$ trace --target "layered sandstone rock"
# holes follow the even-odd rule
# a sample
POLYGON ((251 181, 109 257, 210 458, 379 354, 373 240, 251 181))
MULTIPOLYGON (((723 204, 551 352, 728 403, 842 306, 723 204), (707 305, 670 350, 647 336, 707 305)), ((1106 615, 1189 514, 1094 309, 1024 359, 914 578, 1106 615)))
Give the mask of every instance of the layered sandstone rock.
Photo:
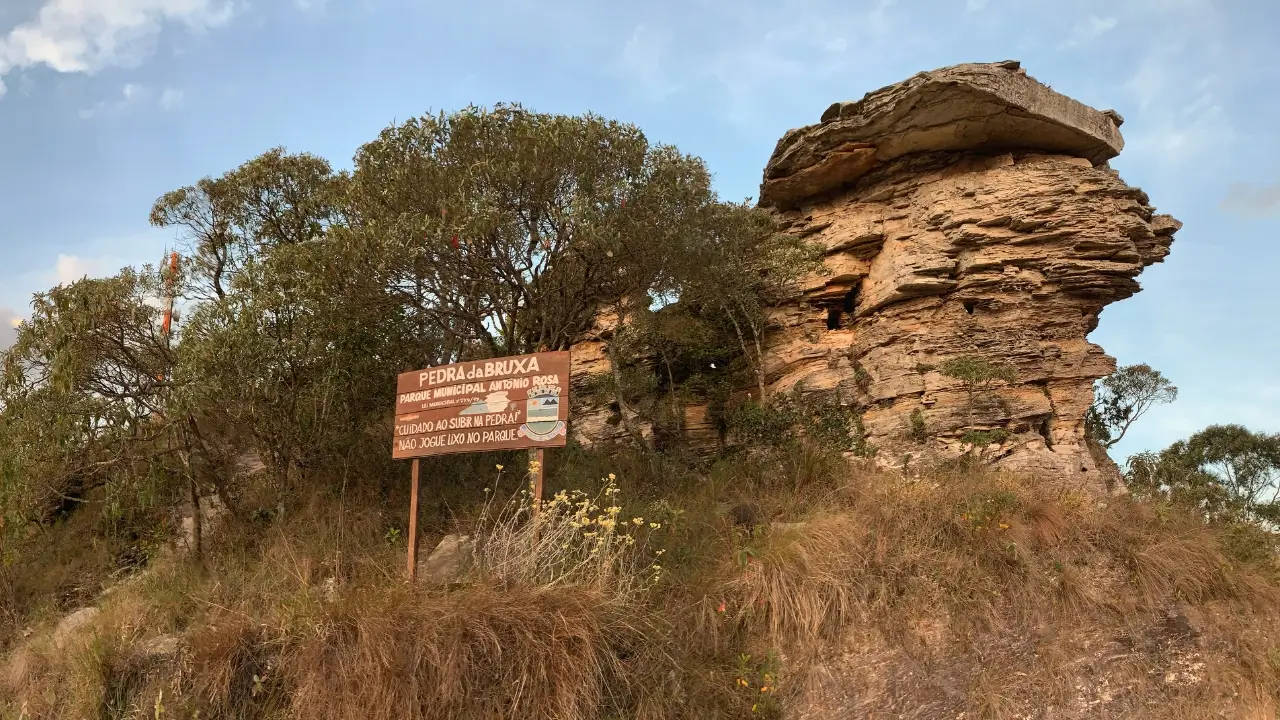
MULTIPOLYGON (((1093 382, 1113 371, 1116 362, 1087 339, 1105 305, 1138 292, 1137 275, 1167 255, 1179 221, 1156 213, 1143 191, 1127 186, 1105 162, 1122 150, 1119 114, 1096 110, 1049 90, 1011 62, 955 66, 921 74, 850 103, 835 103, 818 124, 786 132, 767 165, 760 204, 775 210, 787 231, 807 238, 825 249, 827 273, 806 279, 800 296, 776 309, 766 351, 770 391, 831 394, 864 409, 864 428, 881 461, 893 464, 909 452, 954 455, 971 449, 960 438, 988 430, 1002 440, 983 456, 1008 467, 1063 477, 1098 471, 1084 441, 1084 415, 1092 400, 1093 382), (962 383, 938 371, 947 360, 972 357, 1012 367, 1015 379, 971 395, 962 383)), ((606 370, 607 329, 575 348, 575 374, 580 380, 606 370)), ((608 439, 595 410, 578 423, 579 440, 608 439)))
POLYGON ((777 209, 788 231, 808 237, 826 249, 829 275, 808 280, 803 295, 779 311, 779 329, 770 337, 769 369, 774 391, 836 392, 862 405, 868 439, 888 461, 925 446, 943 454, 958 454, 964 434, 998 429, 1010 439, 989 450, 989 457, 1006 466, 1062 476, 1098 470, 1084 443, 1084 415, 1092 400, 1092 383, 1114 370, 1115 361, 1087 339, 1105 305, 1138 292, 1136 278, 1147 265, 1164 260, 1180 222, 1155 212, 1144 192, 1126 185, 1104 162, 1122 148, 1118 114, 1093 110, 1034 81, 1012 62, 944 68, 869 94, 861 102, 834 104, 819 124, 789 132, 778 145, 765 173, 761 203, 777 209), (1015 377, 971 398, 962 383, 937 371, 947 360, 974 357, 1013 367, 1015 377))
MULTIPOLYGON (((621 406, 607 401, 607 394, 598 391, 598 385, 612 375, 607 345, 612 341, 617 322, 613 312, 603 312, 598 316, 592 327, 571 349, 570 391, 571 405, 570 431, 573 438, 586 445, 624 441, 629 438, 623 419, 621 406)), ((645 438, 652 437, 652 425, 641 418, 632 418, 645 438)))

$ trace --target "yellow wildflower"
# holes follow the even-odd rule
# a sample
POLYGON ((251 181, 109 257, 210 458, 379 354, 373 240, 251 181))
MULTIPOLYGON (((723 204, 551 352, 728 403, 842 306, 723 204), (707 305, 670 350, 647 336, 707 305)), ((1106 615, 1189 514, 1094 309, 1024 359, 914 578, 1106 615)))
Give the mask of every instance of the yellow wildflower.
POLYGON ((1000 529, 1009 529, 1011 525, 1004 523, 1000 523, 999 525, 1000 529))
POLYGON ((661 525, 660 523, 652 522, 648 524, 651 529, 658 529, 662 526, 661 525))
POLYGON ((743 687, 749 687, 749 683, 744 679, 740 678, 738 680, 738 684, 743 687))
POLYGON ((612 481, 616 480, 616 475, 613 473, 609 473, 608 478, 611 482, 612 481))
POLYGON ((632 519, 632 523, 637 526, 640 526, 644 524, 644 520, 641 518, 637 517, 632 519))
POLYGON ((498 471, 502 471, 504 468, 505 467, 501 464, 496 464, 496 468, 498 471))

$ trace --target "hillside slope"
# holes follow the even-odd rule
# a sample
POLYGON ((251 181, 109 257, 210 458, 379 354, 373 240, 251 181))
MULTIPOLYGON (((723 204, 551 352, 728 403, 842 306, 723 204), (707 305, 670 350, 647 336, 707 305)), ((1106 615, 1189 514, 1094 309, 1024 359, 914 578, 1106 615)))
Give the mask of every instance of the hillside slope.
MULTIPOLYGON (((1134 718, 1273 718, 1280 691, 1280 577, 1274 539, 1244 526, 1210 526, 1172 506, 1044 486, 1026 478, 958 467, 909 478, 861 468, 811 448, 723 461, 699 471, 634 455, 569 452, 551 465, 552 487, 583 486, 601 500, 580 513, 569 495, 545 514, 536 545, 524 516, 484 516, 486 492, 468 493, 456 480, 490 478, 504 496, 513 486, 510 471, 486 472, 475 462, 459 463, 427 484, 429 542, 458 529, 480 538, 477 562, 447 585, 403 583, 400 501, 361 493, 287 493, 256 498, 257 518, 224 529, 201 569, 171 557, 91 602, 100 610, 75 629, 51 616, 10 647, 1 676, 4 718, 623 718, 853 717, 1134 718), (759 527, 735 526, 725 508, 740 500, 758 503, 759 527)), ((45 547, 76 543, 68 527, 45 547)))

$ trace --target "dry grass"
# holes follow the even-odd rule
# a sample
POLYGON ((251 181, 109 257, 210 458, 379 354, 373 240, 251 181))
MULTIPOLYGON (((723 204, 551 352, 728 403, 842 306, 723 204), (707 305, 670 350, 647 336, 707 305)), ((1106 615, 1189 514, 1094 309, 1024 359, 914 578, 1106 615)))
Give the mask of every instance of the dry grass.
POLYGON ((601 488, 594 496, 579 490, 558 492, 535 508, 529 489, 521 489, 504 505, 498 505, 489 489, 491 500, 482 511, 475 530, 474 570, 477 575, 498 587, 547 589, 567 586, 593 589, 625 603, 638 604, 661 576, 661 567, 656 554, 649 551, 647 539, 652 530, 661 529, 661 524, 638 516, 623 516, 614 473, 601 480, 601 488))
MULTIPOLYGON (((37 634, 12 655, 0 679, 0 718, 151 718, 163 691, 164 718, 365 718, 680 718, 807 717, 1274 718, 1280 690, 1280 576, 1273 539, 1247 528, 1209 526, 1171 507, 1076 494, 982 471, 942 472, 915 482, 855 468, 834 473, 827 460, 798 457, 773 467, 743 459, 688 480, 630 458, 620 494, 608 481, 549 506, 537 531, 521 510, 485 516, 480 495, 466 528, 482 536, 475 574, 453 590, 410 588, 400 579, 403 545, 388 541, 388 510, 366 496, 311 495, 274 521, 244 524, 223 541, 203 572, 183 565, 164 566, 110 596, 86 641, 59 653, 37 634), (717 504, 756 500, 771 519, 801 523, 789 528, 736 529, 721 519, 717 504), (181 652, 156 658, 142 650, 160 632, 181 638, 181 652), (641 516, 633 542, 602 534, 601 518, 615 531, 641 516), (663 551, 660 583, 648 576, 657 550, 663 551)), ((575 471, 586 476, 604 469, 581 460, 575 471)))
POLYGON ((1047 706, 1056 708, 1057 717, 1172 717, 1161 713, 1180 705, 1223 708, 1228 718, 1280 692, 1280 627, 1280 593, 1275 556, 1234 555, 1223 531, 1170 509, 1122 499, 1098 503, 1008 477, 976 472, 963 475, 941 475, 908 485, 872 474, 853 479, 802 529, 761 538, 754 560, 729 582, 739 619, 797 658, 796 690, 823 686, 812 670, 834 670, 836 677, 857 677, 860 663, 887 682, 877 690, 869 679, 856 705, 824 704, 822 689, 796 701, 833 715, 896 707, 888 716, 931 717, 964 712, 980 717, 1031 717, 1047 706), (932 677, 921 685, 922 670, 932 677))
POLYGON ((566 588, 499 590, 481 585, 438 598, 409 592, 361 594, 334 605, 310 635, 298 639, 282 661, 287 683, 293 685, 291 716, 300 718, 507 717, 584 719, 598 717, 607 691, 628 695, 626 664, 616 652, 638 640, 642 630, 634 626, 634 609, 618 605, 615 599, 597 592, 566 588))

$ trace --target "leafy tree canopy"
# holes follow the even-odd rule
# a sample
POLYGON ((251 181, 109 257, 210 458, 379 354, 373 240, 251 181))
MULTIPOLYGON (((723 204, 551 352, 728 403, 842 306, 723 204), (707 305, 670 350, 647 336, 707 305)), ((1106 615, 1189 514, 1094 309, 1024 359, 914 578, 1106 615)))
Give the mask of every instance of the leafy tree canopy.
POLYGON ((1155 405, 1171 403, 1177 398, 1177 388, 1158 371, 1145 364, 1125 366, 1100 381, 1095 389, 1095 399, 1086 417, 1086 426, 1091 437, 1105 448, 1110 448, 1119 442, 1133 424, 1155 405))
POLYGON ((425 116, 389 127, 357 151, 352 172, 335 172, 325 159, 275 148, 226 173, 168 192, 156 201, 149 220, 176 233, 185 258, 176 277, 149 268, 54 289, 36 298, 35 311, 4 358, 0 419, 0 498, 13 517, 5 529, 44 518, 54 502, 79 502, 90 489, 105 488, 126 508, 144 504, 142 487, 188 487, 194 503, 206 485, 224 490, 233 479, 233 455, 253 449, 279 482, 295 482, 356 465, 376 477, 389 460, 387 427, 396 373, 433 364, 570 347, 605 310, 613 310, 620 342, 614 344, 615 401, 629 410, 680 418, 681 382, 702 386, 700 367, 737 343, 764 388, 759 352, 770 305, 788 292, 800 273, 816 267, 816 255, 798 239, 779 235, 766 212, 717 199, 704 163, 669 146, 651 144, 635 126, 594 116, 542 115, 512 104, 425 116), (162 297, 170 286, 184 309, 182 327, 171 336, 161 331, 162 297), (630 408, 630 387, 665 391, 669 407, 630 408), (642 382, 634 378, 656 354, 665 370, 642 382), (655 296, 678 301, 656 315, 647 309, 655 296))
POLYGON ((1212 516, 1240 516, 1280 523, 1280 434, 1256 433, 1238 425, 1214 425, 1157 453, 1143 453, 1130 458, 1128 476, 1129 485, 1138 492, 1162 496, 1200 508, 1212 516))

